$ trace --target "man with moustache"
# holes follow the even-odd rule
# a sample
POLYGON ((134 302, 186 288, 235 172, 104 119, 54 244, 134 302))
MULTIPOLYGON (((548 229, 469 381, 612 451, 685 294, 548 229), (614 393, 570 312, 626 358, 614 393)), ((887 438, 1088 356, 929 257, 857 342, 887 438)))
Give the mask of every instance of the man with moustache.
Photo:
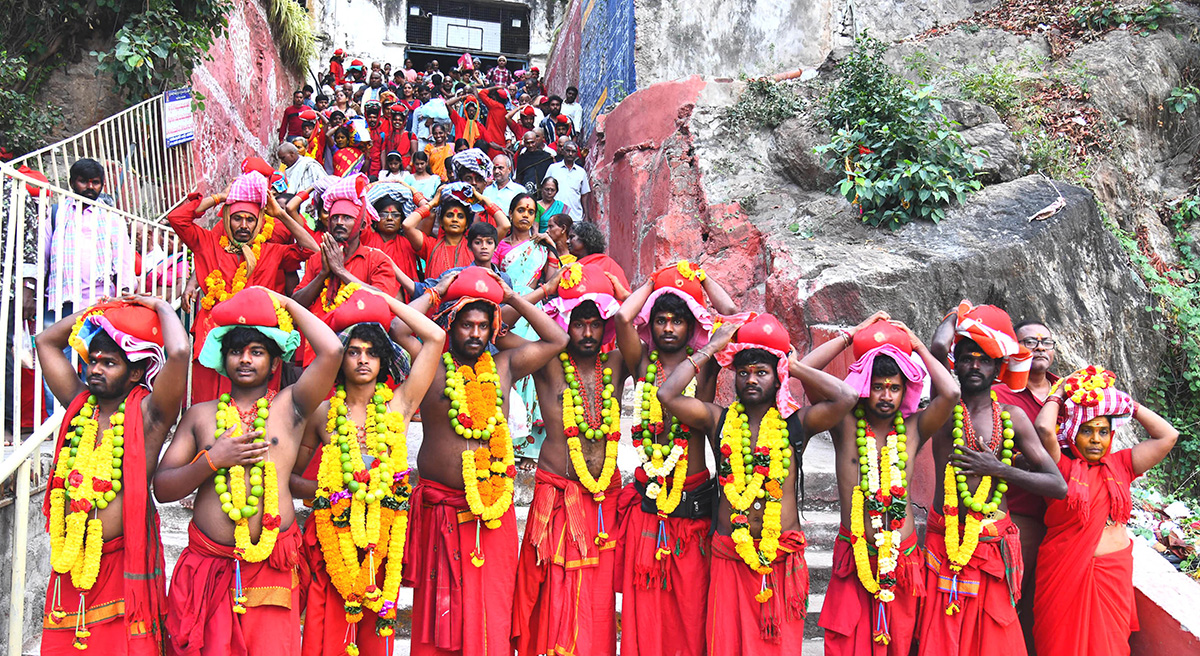
MULTIPOLYGON (((830 430, 836 455, 841 524, 834 550, 833 571, 819 623, 825 630, 825 651, 832 655, 908 656, 912 645, 919 605, 925 594, 923 562, 907 486, 908 462, 915 462, 921 443, 947 421, 960 398, 957 383, 907 327, 881 312, 814 349, 802 362, 821 370, 852 345, 855 359, 845 380, 860 398, 856 408, 830 430), (925 410, 917 410, 926 376, 930 375, 935 397, 925 410), (923 367, 911 361, 914 352, 920 356, 923 367)), ((821 400, 810 392, 810 401, 821 400)))
POLYGON ((300 593, 297 566, 300 560, 301 534, 295 522, 290 476, 301 442, 305 421, 329 393, 342 361, 342 344, 329 327, 293 300, 257 286, 237 293, 214 308, 212 316, 216 326, 206 337, 200 361, 229 378, 232 390, 215 401, 193 405, 183 416, 154 479, 155 498, 162 503, 174 502, 196 491, 193 520, 188 529, 188 544, 176 564, 168 598, 167 629, 170 655, 218 654, 296 654, 300 648, 300 593), (291 357, 303 334, 316 355, 294 384, 274 393, 267 385, 275 370, 291 357))
MULTIPOLYGON (((105 297, 136 289, 137 283, 134 267, 134 250, 125 220, 103 209, 98 203, 111 203, 111 198, 104 194, 105 172, 102 166, 94 159, 82 158, 71 165, 68 178, 73 192, 96 203, 85 203, 67 197, 52 209, 50 217, 39 225, 38 241, 41 245, 47 296, 48 322, 73 313, 77 301, 85 307, 105 297)), ((25 277, 24 284, 28 289, 37 289, 37 278, 25 277)))
POLYGON ((353 289, 345 291, 348 287, 371 286, 390 296, 396 297, 401 289, 391 260, 383 251, 362 244, 361 232, 368 221, 379 221, 374 206, 366 201, 365 193, 367 184, 365 176, 359 174, 349 178, 344 178, 331 185, 322 195, 322 202, 328 214, 328 232, 323 235, 319 253, 310 257, 294 298, 320 318, 325 318, 353 289))
MULTIPOLYGON (((1045 323, 1037 319, 1028 319, 1015 326, 1017 341, 1032 353, 1028 380, 1024 390, 1014 391, 1002 383, 993 387, 999 402, 1017 407, 1033 422, 1050 395, 1053 386, 1060 378, 1049 371, 1056 357, 1056 343, 1045 323)), ((1029 653, 1034 655, 1033 630, 1033 602, 1035 593, 1036 567, 1039 547, 1046 533, 1044 520, 1047 504, 1044 498, 1027 492, 1020 488, 1014 488, 1009 491, 1008 505, 1010 517, 1020 531, 1022 558, 1025 572, 1018 612, 1029 653)))
POLYGON ((436 308, 435 321, 447 328, 449 348, 421 407, 424 435, 417 460, 421 476, 411 500, 409 544, 406 550, 405 584, 413 586, 412 654, 460 653, 466 656, 509 656, 518 543, 516 520, 512 504, 513 482, 516 472, 506 418, 508 409, 506 394, 516 380, 540 370, 566 346, 567 335, 549 316, 515 293, 492 272, 480 267, 471 267, 443 277, 436 287, 412 303, 420 311, 436 308), (536 342, 506 336, 509 348, 496 352, 493 343, 501 334, 500 303, 510 305, 529 322, 541 340, 536 342))
POLYGON ((52 572, 46 596, 41 653, 49 655, 76 654, 90 644, 107 654, 161 654, 166 638, 163 628, 166 601, 163 552, 155 507, 149 496, 149 482, 157 467, 160 450, 179 413, 186 391, 186 373, 190 350, 187 333, 169 304, 163 300, 132 295, 119 302, 106 300, 78 314, 64 318, 37 336, 38 355, 47 385, 66 411, 57 439, 54 473, 43 505, 50 533, 52 572), (63 350, 72 346, 85 361, 86 385, 63 350), (97 558, 95 573, 88 573, 88 558, 97 558), (98 527, 98 534, 84 533, 84 523, 98 527))
POLYGON ((547 436, 539 454, 535 489, 517 571, 517 593, 513 611, 513 645, 519 656, 553 653, 582 653, 600 656, 616 654, 614 571, 615 567, 617 500, 622 478, 616 460, 620 435, 620 394, 627 371, 619 351, 605 351, 616 335, 611 320, 619 308, 611 282, 601 268, 575 265, 563 270, 558 285, 558 297, 546 303, 546 310, 568 334, 567 348, 533 375, 547 436))
POLYGON ((688 366, 677 367, 656 393, 661 404, 682 423, 707 435, 717 456, 720 490, 712 544, 706 627, 707 653, 713 656, 753 654, 772 656, 793 653, 803 640, 808 590, 808 570, 804 559, 805 537, 800 527, 796 482, 808 436, 834 427, 856 403, 856 394, 848 385, 789 356, 792 351, 787 331, 774 316, 752 314, 744 325, 737 319, 726 319, 709 343, 688 358, 688 366), (726 408, 684 395, 685 387, 714 355, 723 366, 732 367, 737 402, 726 408), (788 385, 792 374, 800 380, 811 397, 824 399, 802 410, 791 396, 788 385))
MULTIPOLYGON (((672 652, 684 655, 703 654, 705 646, 703 628, 709 575, 709 535, 717 483, 709 477, 705 459, 706 435, 678 422, 657 400, 657 388, 677 367, 691 368, 687 358, 707 343, 714 319, 704 303, 705 292, 718 314, 731 315, 737 311, 725 290, 702 270, 685 260, 659 270, 625 300, 616 318, 616 339, 626 366, 637 380, 631 438, 643 464, 635 471, 635 480, 621 492, 618 535, 623 547, 619 582, 622 595, 622 654, 649 655, 672 652), (677 619, 684 629, 678 632, 662 630, 677 619)), ((714 400, 719 366, 712 360, 698 372, 692 396, 708 403, 714 400)))
POLYGON ((974 306, 964 300, 936 329, 931 350, 940 363, 953 354, 953 368, 962 390, 954 418, 933 435, 934 472, 943 484, 935 487, 934 501, 929 513, 926 543, 926 599, 917 625, 921 656, 965 655, 974 656, 1025 654, 1025 645, 1015 606, 1021 595, 1022 568, 1019 530, 1007 515, 1005 492, 1014 484, 1034 494, 1060 499, 1066 496, 1067 485, 1041 445, 1029 419, 1017 407, 999 404, 991 391, 995 382, 1003 382, 1012 390, 1024 389, 1030 363, 1030 352, 1018 343, 1008 314, 992 305, 974 306), (1023 454, 1027 470, 1010 466, 1015 449, 1023 454))
POLYGON ((268 186, 268 178, 256 168, 239 176, 225 193, 202 198, 198 193, 191 193, 185 202, 168 214, 168 222, 193 254, 195 273, 202 296, 192 328, 195 339, 193 357, 196 364, 192 370, 192 403, 212 400, 229 389, 229 380, 199 363, 199 358, 208 333, 214 326, 211 317, 213 307, 243 288, 260 285, 281 293, 286 280, 281 271, 295 270, 307 255, 318 250, 317 242, 306 228, 300 226, 276 201, 268 186), (217 207, 221 218, 220 229, 208 230, 198 225, 197 220, 213 207, 217 207), (295 244, 272 243, 277 226, 287 229, 295 239, 295 244))

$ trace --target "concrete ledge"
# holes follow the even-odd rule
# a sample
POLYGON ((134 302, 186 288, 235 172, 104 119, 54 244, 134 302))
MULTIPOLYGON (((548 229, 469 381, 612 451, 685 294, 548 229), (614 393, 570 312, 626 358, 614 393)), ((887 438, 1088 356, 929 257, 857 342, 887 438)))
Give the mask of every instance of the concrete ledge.
POLYGON ((1176 656, 1200 653, 1200 584, 1179 572, 1143 540, 1134 537, 1133 557, 1134 561, 1133 581, 1135 589, 1135 601, 1141 630, 1132 634, 1131 641, 1131 652, 1140 656, 1176 656))

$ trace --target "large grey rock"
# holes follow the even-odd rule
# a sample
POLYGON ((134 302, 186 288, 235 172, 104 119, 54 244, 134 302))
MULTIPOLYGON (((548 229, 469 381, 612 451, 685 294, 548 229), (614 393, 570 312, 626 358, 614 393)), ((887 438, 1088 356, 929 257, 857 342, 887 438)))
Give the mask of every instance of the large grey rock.
POLYGON ((767 285, 767 310, 776 313, 793 331, 793 337, 812 339, 807 327, 816 324, 852 325, 875 310, 883 309, 912 326, 920 336, 929 336, 946 312, 962 299, 1003 306, 1015 320, 1036 317, 1048 323, 1059 341, 1059 370, 1093 362, 1113 368, 1141 396, 1154 381, 1165 343, 1152 328, 1153 319, 1144 309, 1151 301, 1147 290, 1128 262, 1119 243, 1103 225, 1090 192, 1076 186, 1052 182, 1038 176, 1031 176, 989 187, 971 197, 967 206, 953 209, 940 224, 914 223, 890 233, 872 229, 845 215, 828 219, 810 240, 777 234, 767 242, 773 259, 767 285), (1060 191, 1067 203, 1059 213, 1043 221, 1029 222, 1028 217, 1054 202, 1060 191))
POLYGON ((976 169, 984 183, 1007 182, 1017 178, 1020 171, 1020 149, 1012 139, 1010 131, 1002 122, 986 123, 961 131, 960 134, 965 144, 971 152, 982 157, 984 162, 976 169))
POLYGON ((964 130, 988 123, 1000 123, 1000 118, 995 109, 982 103, 972 101, 950 98, 941 100, 943 116, 958 124, 964 130))
POLYGON ((781 172, 802 189, 813 191, 826 191, 841 177, 840 173, 826 167, 819 156, 814 153, 813 148, 827 141, 827 135, 820 134, 814 129, 811 119, 792 118, 782 123, 775 131, 775 139, 771 153, 771 158, 778 166, 781 172))

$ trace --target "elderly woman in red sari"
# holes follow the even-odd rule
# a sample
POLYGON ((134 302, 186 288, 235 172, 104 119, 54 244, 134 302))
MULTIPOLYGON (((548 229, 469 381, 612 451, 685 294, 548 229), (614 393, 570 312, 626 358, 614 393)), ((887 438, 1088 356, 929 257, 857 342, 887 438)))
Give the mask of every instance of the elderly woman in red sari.
POLYGON ((1115 387, 1115 374, 1094 365, 1074 373, 1057 387, 1035 420, 1035 426, 1050 457, 1056 461, 1069 487, 1064 500, 1047 499, 1047 533, 1038 554, 1034 603, 1034 642, 1038 653, 1057 656, 1117 656, 1130 654, 1129 636, 1138 629, 1132 578, 1132 544, 1126 528, 1132 508, 1130 483, 1163 460, 1175 443, 1179 432, 1164 419, 1115 387), (1113 433, 1132 417, 1143 426, 1150 438, 1129 449, 1113 451, 1113 433))

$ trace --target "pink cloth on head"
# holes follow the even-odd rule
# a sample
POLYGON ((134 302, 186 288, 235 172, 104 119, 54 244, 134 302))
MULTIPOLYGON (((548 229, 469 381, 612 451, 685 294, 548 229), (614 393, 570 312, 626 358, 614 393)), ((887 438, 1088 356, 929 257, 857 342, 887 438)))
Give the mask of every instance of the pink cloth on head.
POLYGON ((690 295, 674 287, 663 287, 651 293, 634 321, 640 338, 648 345, 652 345, 653 341, 650 323, 651 313, 655 303, 663 294, 673 294, 684 300, 694 316, 696 321, 688 345, 697 350, 707 344, 711 336, 713 321, 711 313, 690 295))
POLYGON ((259 212, 266 205, 268 196, 268 179, 261 173, 256 170, 252 170, 237 177, 231 185, 230 190, 225 200, 225 205, 232 211, 247 211, 241 208, 233 209, 235 205, 242 203, 251 203, 257 206, 259 212))
POLYGON ((924 367, 916 363, 895 345, 886 343, 868 351, 850 366, 845 382, 858 393, 859 398, 867 398, 870 393, 873 365, 877 356, 886 355, 895 360, 906 380, 904 397, 900 407, 901 416, 907 417, 917 410, 923 389, 923 381, 928 374, 924 367))
POLYGON ((620 308, 620 304, 610 294, 590 293, 576 298, 566 299, 556 297, 543 304, 543 310, 565 330, 568 328, 572 311, 585 301, 591 301, 596 304, 601 316, 606 322, 603 345, 611 344, 615 339, 615 326, 610 320, 620 308))
POLYGON ((1060 420, 1065 412, 1066 419, 1060 422, 1057 434, 1060 445, 1074 449, 1076 435, 1083 424, 1099 417, 1109 417, 1111 429, 1114 432, 1131 419, 1135 403, 1128 394, 1113 387, 1102 389, 1102 398, 1098 404, 1092 406, 1074 403, 1069 397, 1063 403, 1063 409, 1060 413, 1060 420))
MULTIPOLYGON (((331 184, 321 195, 322 201, 327 211, 332 214, 335 204, 340 204, 345 208, 345 204, 339 202, 346 201, 353 204, 357 209, 360 220, 360 227, 363 220, 370 221, 378 220, 378 216, 371 204, 365 202, 365 191, 367 187, 367 178, 362 173, 339 179, 331 184)), ((350 211, 339 211, 338 214, 350 214, 350 211)))
MULTIPOLYGON (((749 342, 733 342, 714 355, 719 365, 727 368, 731 366, 736 354, 744 350, 757 349, 766 351, 779 357, 776 367, 779 384, 776 396, 776 404, 781 415, 785 418, 790 417, 800 406, 790 393, 789 382, 788 353, 784 353, 776 349, 749 342)), ((751 311, 734 315, 725 319, 741 321, 743 325, 755 319, 759 314, 751 311)))

